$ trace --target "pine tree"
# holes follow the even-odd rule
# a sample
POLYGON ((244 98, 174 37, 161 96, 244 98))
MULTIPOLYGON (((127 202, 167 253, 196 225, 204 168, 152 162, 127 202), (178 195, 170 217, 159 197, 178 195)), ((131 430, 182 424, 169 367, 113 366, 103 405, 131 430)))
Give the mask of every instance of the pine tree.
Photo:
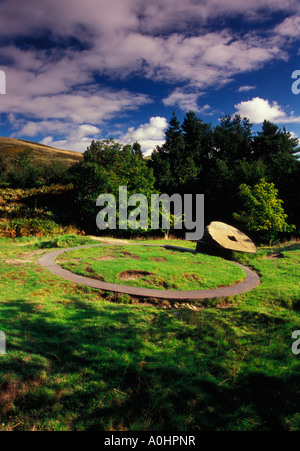
POLYGON ((187 113, 185 118, 183 122, 182 129, 184 133, 185 149, 185 154, 193 159, 195 163, 198 168, 205 166, 210 155, 211 150, 213 146, 213 132, 210 124, 204 123, 201 119, 196 116, 195 112, 191 111, 187 113))
POLYGON ((252 158, 252 125, 247 118, 241 118, 240 114, 232 117, 230 115, 226 115, 220 119, 220 124, 215 128, 214 135, 215 142, 214 157, 228 162, 231 164, 241 160, 250 161, 252 158))
POLYGON ((153 168, 155 177, 157 182, 157 188, 165 192, 169 192, 173 191, 184 182, 184 176, 185 172, 183 169, 186 159, 185 158, 185 143, 181 127, 175 113, 173 113, 168 128, 165 133, 166 141, 162 146, 157 146, 156 150, 153 152, 150 165, 153 168))
POLYGON ((141 145, 137 142, 135 142, 132 147, 135 154, 141 158, 143 158, 143 153, 141 147, 141 145))

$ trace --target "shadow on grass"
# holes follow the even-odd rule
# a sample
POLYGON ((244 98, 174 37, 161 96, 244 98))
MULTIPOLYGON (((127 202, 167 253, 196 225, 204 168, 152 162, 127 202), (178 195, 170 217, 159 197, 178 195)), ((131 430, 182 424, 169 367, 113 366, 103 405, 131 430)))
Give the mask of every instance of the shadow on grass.
POLYGON ((300 242, 296 242, 296 243, 285 244, 279 245, 280 246, 276 247, 276 251, 280 252, 284 252, 291 251, 300 250, 300 242))
POLYGON ((233 328, 227 323, 223 325, 223 333, 228 339, 227 345, 216 351, 220 339, 214 336, 214 325, 191 327, 181 323, 164 311, 148 312, 146 318, 142 309, 105 304, 98 308, 72 296, 62 310, 54 311, 36 310, 36 304, 21 299, 7 303, 2 312, 2 322, 7 325, 8 353, 1 358, 0 377, 0 404, 2 408, 1 421, 5 424, 14 415, 23 420, 17 429, 30 429, 34 423, 38 429, 50 429, 59 416, 63 430, 158 430, 167 431, 240 429, 267 430, 286 430, 286 417, 294 415, 300 405, 298 376, 283 372, 281 377, 275 377, 251 370, 242 373, 234 380, 224 362, 232 347, 233 328))

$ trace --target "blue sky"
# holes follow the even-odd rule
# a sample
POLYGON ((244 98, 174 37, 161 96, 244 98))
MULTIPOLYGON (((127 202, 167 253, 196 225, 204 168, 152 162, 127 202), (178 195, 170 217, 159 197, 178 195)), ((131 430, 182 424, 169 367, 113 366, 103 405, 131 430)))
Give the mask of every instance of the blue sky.
POLYGON ((173 110, 182 121, 187 111, 193 110, 205 121, 216 125, 221 115, 238 113, 249 118, 254 125, 254 131, 259 131, 265 118, 300 136, 300 96, 292 93, 293 72, 300 69, 299 55, 300 37, 300 6, 297 0, 253 0, 249 2, 230 0, 84 0, 0 0, 0 70, 6 74, 6 94, 0 94, 0 135, 37 141, 63 149, 84 151, 92 139, 103 139, 111 136, 123 143, 139 141, 147 155, 164 140, 164 133, 173 110))

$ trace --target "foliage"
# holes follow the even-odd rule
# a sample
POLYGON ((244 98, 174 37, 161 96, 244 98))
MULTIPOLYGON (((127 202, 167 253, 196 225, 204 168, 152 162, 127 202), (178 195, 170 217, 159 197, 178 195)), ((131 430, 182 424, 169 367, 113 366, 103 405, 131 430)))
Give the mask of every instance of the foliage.
POLYGON ((282 205, 283 201, 278 198, 278 191, 273 183, 268 183, 262 178, 259 183, 252 188, 244 183, 240 187, 240 193, 244 201, 245 210, 239 214, 235 213, 234 216, 236 220, 247 225, 248 230, 252 230, 258 232, 264 231, 267 232, 270 243, 277 232, 288 232, 293 230, 295 226, 289 226, 286 221, 288 216, 285 213, 282 205))
POLYGON ((7 176, 9 183, 12 188, 29 188, 40 185, 39 184, 40 169, 32 164, 31 158, 32 150, 24 150, 19 153, 15 159, 14 163, 7 176))
MULTIPOLYGON (((38 150, 34 147, 31 152, 30 142, 19 147, 23 150, 17 154, 13 148, 9 159, 0 159, 0 186, 17 190, 47 187, 56 184, 64 186, 74 183, 74 191, 60 197, 59 202, 55 202, 56 196, 49 194, 33 196, 28 202, 38 202, 38 207, 33 205, 35 211, 39 209, 53 211, 55 223, 74 224, 92 233, 96 232, 95 219, 97 215, 96 201, 99 195, 105 193, 113 194, 118 199, 119 186, 128 186, 128 195, 140 193, 145 195, 150 206, 150 195, 154 193, 205 194, 205 221, 207 225, 212 219, 231 223, 234 212, 243 210, 243 201, 239 193, 239 187, 244 184, 254 186, 262 179, 275 184, 280 199, 284 202, 285 212, 299 230, 300 191, 298 187, 300 175, 300 162, 296 155, 299 149, 297 140, 285 128, 281 129, 276 125, 264 120, 261 131, 254 133, 250 121, 238 115, 224 115, 215 127, 199 118, 193 111, 188 111, 181 124, 174 112, 165 134, 165 144, 157 147, 149 159, 144 159, 140 145, 137 141, 132 145, 123 145, 111 139, 91 142, 83 156, 55 154, 57 159, 51 162, 46 148, 38 150), (82 161, 69 169, 71 162, 82 161)), ((132 235, 133 231, 117 229, 117 233, 132 235)), ((149 233, 139 229, 138 234, 149 233)), ((18 213, 15 207, 14 214, 18 213)))
POLYGON ((297 139, 293 137, 285 128, 281 131, 277 125, 265 120, 262 126, 262 131, 257 133, 253 141, 253 153, 255 159, 260 159, 268 164, 273 164, 277 161, 282 159, 282 157, 289 157, 289 161, 293 161, 292 156, 297 153, 299 144, 297 139))
MULTIPOLYGON (((42 236, 60 232, 63 228, 60 219, 64 218, 65 203, 73 188, 70 184, 69 186, 54 185, 53 186, 27 189, 11 189, 13 188, 0 189, 0 213, 1 217, 0 221, 0 234, 3 236, 29 236, 33 235, 42 236), (48 209, 52 203, 54 211, 48 209), (62 208, 62 213, 59 212, 62 208)), ((70 218, 68 218, 69 225, 70 218)))
POLYGON ((95 241, 88 237, 84 236, 84 235, 81 231, 81 234, 72 234, 56 236, 52 238, 49 240, 45 240, 41 241, 38 243, 38 247, 42 249, 61 248, 73 247, 86 245, 95 244, 95 241))
POLYGON ((65 162, 59 161, 54 160, 47 164, 42 167, 41 172, 41 180, 42 184, 46 186, 57 185, 68 185, 70 182, 69 167, 65 162))
POLYGON ((6 170, 7 166, 5 161, 2 155, 0 153, 0 178, 6 170))
POLYGON ((148 164, 154 171, 156 188, 170 195, 174 193, 203 193, 205 197, 205 219, 207 224, 214 219, 231 223, 233 212, 243 209, 243 202, 239 194, 239 186, 243 184, 254 185, 263 179, 270 183, 275 183, 279 196, 283 200, 286 211, 291 221, 300 226, 299 220, 300 196, 298 185, 300 174, 300 162, 297 158, 298 142, 286 129, 280 130, 278 126, 267 121, 263 123, 262 131, 254 134, 250 121, 238 115, 226 115, 220 118, 220 123, 213 128, 196 116, 194 112, 190 111, 186 115, 181 126, 175 114, 171 118, 169 127, 166 132, 166 143, 154 151, 148 164))
POLYGON ((154 179, 152 171, 147 166, 146 162, 142 159, 137 146, 133 147, 129 145, 124 146, 116 142, 111 138, 110 140, 96 141, 92 141, 91 145, 84 154, 84 162, 77 165, 71 169, 72 179, 75 191, 75 201, 78 209, 78 213, 77 217, 81 224, 88 230, 95 233, 96 227, 95 221, 98 211, 96 207, 96 200, 100 194, 113 194, 118 199, 120 186, 126 186, 128 191, 128 195, 137 193, 144 194, 149 201, 154 188, 154 179))
POLYGON ((35 162, 33 155, 33 150, 29 148, 26 148, 9 159, 5 159, 0 155, 0 186, 5 187, 10 187, 14 189, 23 189, 38 188, 44 186, 49 186, 55 184, 66 185, 70 183, 69 170, 69 164, 60 158, 43 162, 35 162))
POLYGON ((47 219, 35 218, 31 219, 21 218, 13 219, 9 221, 4 221, 0 222, 0 236, 11 237, 40 236, 45 236, 57 233, 59 233, 61 230, 60 226, 53 221, 47 219))
POLYGON ((233 117, 226 115, 220 119, 220 125, 217 125, 214 132, 214 157, 230 163, 236 162, 242 160, 250 161, 252 152, 251 146, 252 134, 252 125, 247 118, 242 118, 238 114, 233 117))
MULTIPOLYGON (((190 142, 186 145, 184 134, 175 113, 173 113, 169 126, 165 134, 166 141, 160 148, 159 145, 153 153, 149 166, 153 168, 158 188, 163 192, 170 192, 174 187, 179 188, 184 185, 195 180, 200 172, 194 159, 195 149, 190 147, 190 142)), ((194 129, 196 124, 186 124, 186 136, 190 136, 192 133, 198 137, 197 133, 194 129), (189 132, 191 128, 191 133, 189 132)), ((191 117, 191 123, 193 120, 191 117)))

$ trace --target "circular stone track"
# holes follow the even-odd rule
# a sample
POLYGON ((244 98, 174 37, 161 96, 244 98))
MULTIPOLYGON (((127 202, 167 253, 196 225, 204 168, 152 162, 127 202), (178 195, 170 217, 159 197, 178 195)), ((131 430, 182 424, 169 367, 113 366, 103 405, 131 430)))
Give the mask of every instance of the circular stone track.
MULTIPOLYGON (((54 261, 61 254, 75 250, 97 247, 108 246, 107 244, 101 244, 99 245, 80 246, 71 248, 61 249, 45 254, 38 260, 38 264, 58 276, 75 283, 85 286, 106 291, 121 293, 139 297, 147 297, 163 299, 180 300, 195 300, 219 298, 225 297, 234 296, 250 291, 259 285, 260 280, 257 274, 248 268, 238 263, 232 261, 230 262, 240 267, 246 273, 246 278, 242 281, 233 286, 224 287, 218 288, 189 291, 161 290, 127 286, 113 283, 109 283, 83 276, 77 275, 69 271, 64 269, 54 261)), ((148 246, 155 246, 164 247, 175 250, 195 253, 196 251, 190 249, 180 248, 175 246, 155 245, 148 246)), ((133 244, 145 246, 145 244, 137 244, 133 244)))

